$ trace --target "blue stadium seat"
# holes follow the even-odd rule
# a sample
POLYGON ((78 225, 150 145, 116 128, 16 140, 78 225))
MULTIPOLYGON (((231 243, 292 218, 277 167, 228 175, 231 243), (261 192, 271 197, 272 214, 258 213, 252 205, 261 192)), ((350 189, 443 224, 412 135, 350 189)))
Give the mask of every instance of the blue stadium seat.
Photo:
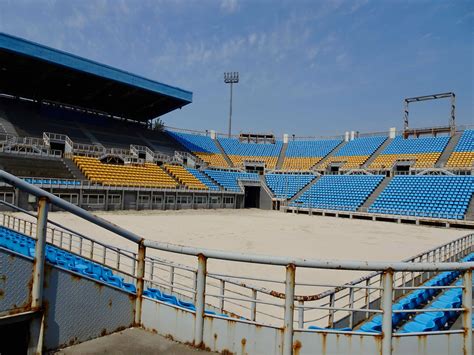
POLYGON ((245 173, 233 171, 219 170, 214 170, 208 169, 204 171, 207 176, 214 180, 226 190, 230 191, 241 192, 241 189, 238 184, 238 180, 259 181, 259 175, 255 173, 245 173))
POLYGON ((316 176, 312 174, 266 174, 265 178, 267 186, 271 189, 277 198, 289 199, 292 197, 305 186, 313 180, 316 176))

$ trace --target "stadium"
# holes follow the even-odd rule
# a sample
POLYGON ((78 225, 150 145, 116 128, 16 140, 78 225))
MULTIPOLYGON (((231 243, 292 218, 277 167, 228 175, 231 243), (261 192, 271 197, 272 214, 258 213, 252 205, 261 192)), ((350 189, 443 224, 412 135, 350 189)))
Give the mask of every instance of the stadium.
POLYGON ((0 353, 39 353, 73 349, 92 342, 137 330, 131 353, 145 353, 139 339, 186 344, 188 351, 245 354, 473 354, 474 189, 474 127, 456 125, 455 92, 437 93, 404 99, 404 129, 376 133, 342 132, 339 136, 314 138, 246 132, 230 136, 205 127, 200 131, 173 128, 153 123, 155 119, 192 103, 194 93, 7 34, 0 34, 0 329, 0 353), (417 129, 409 115, 409 106, 439 99, 450 103, 450 114, 446 125, 417 129))

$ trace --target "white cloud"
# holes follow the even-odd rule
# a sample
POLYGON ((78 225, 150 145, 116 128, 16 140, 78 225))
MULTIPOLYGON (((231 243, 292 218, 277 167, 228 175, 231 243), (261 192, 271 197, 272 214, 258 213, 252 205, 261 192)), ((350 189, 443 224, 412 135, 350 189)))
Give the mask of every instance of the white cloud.
POLYGON ((220 7, 223 12, 228 13, 233 13, 237 11, 238 9, 238 0, 222 0, 221 5, 220 7))

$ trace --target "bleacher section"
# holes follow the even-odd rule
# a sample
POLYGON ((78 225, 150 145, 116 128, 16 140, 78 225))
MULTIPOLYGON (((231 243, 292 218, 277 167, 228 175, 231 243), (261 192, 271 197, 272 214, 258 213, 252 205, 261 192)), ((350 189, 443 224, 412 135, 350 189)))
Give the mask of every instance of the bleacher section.
POLYGON ((332 164, 339 164, 340 170, 344 170, 360 168, 377 149, 383 144, 387 137, 379 136, 372 137, 367 137, 357 138, 349 142, 340 149, 335 155, 330 157, 325 161, 317 166, 320 169, 324 170, 332 164))
POLYGON ((295 201, 291 203, 291 206, 299 206, 309 208, 326 209, 348 211, 356 211, 364 202, 382 181, 385 176, 379 175, 327 175, 322 177, 295 201))
POLYGON ((215 183, 206 175, 202 172, 197 169, 191 168, 185 168, 204 184, 208 187, 209 190, 214 191, 218 191, 220 190, 219 186, 215 183))
POLYGON ((141 165, 126 165, 104 164, 99 159, 89 157, 75 156, 74 160, 83 173, 90 181, 100 183, 105 185, 120 186, 148 187, 157 188, 178 188, 179 184, 174 180, 160 167, 154 164, 148 163, 141 165))
POLYGON ((402 137, 396 137, 372 163, 370 166, 371 169, 389 169, 398 161, 415 161, 414 168, 429 168, 434 167, 436 163, 449 141, 449 137, 410 138, 406 139, 402 137))
POLYGON ((446 166, 449 168, 474 168, 474 130, 467 130, 463 132, 463 133, 459 141, 449 159, 446 166))
POLYGON ((206 190, 208 189, 207 185, 202 182, 187 170, 183 167, 179 165, 175 165, 165 164, 164 167, 178 182, 184 186, 189 189, 206 190))
POLYGON ((221 145, 235 167, 240 167, 241 169, 244 165, 244 161, 264 162, 267 169, 275 169, 280 152, 283 145, 281 141, 277 141, 275 144, 249 143, 239 142, 239 140, 230 138, 218 138, 221 145))
POLYGON ((463 219, 474 191, 474 176, 427 176, 423 175, 413 176, 405 176, 399 175, 394 177, 387 187, 381 193, 369 209, 369 212, 377 213, 392 214, 437 218, 458 219, 463 219))
POLYGON ((215 181, 220 185, 226 189, 224 190, 231 191, 240 192, 241 190, 237 180, 259 181, 259 175, 255 173, 245 173, 232 171, 214 170, 208 169, 204 171, 209 177, 215 181))
POLYGON ((68 179, 74 179, 74 176, 69 171, 61 159, 57 158, 36 157, 20 156, 13 154, 0 153, 0 168, 15 175, 23 177, 38 177, 45 178, 68 179))
POLYGON ((296 193, 313 180, 316 176, 312 174, 266 174, 265 178, 267 186, 271 189, 274 194, 276 198, 280 198, 289 199, 293 197, 296 193))
POLYGON ((210 137, 196 134, 192 134, 184 133, 179 132, 167 131, 168 134, 179 142, 195 155, 199 158, 213 167, 228 167, 228 165, 224 158, 221 154, 214 141, 210 137))
POLYGON ((309 170, 323 158, 336 148, 341 142, 341 140, 322 140, 318 141, 289 141, 282 169, 285 170, 309 170))
MULTIPOLYGON (((459 308, 461 305, 462 289, 462 280, 458 279, 460 273, 457 271, 449 271, 440 273, 421 285, 427 287, 457 286, 458 288, 445 289, 439 288, 430 288, 418 289, 405 296, 401 297, 394 302, 392 308, 394 310, 444 309, 459 308)), ((444 330, 448 324, 451 323, 459 316, 460 312, 456 311, 437 311, 433 312, 414 312, 392 313, 392 327, 396 332, 405 333, 411 333, 444 330)), ((363 324, 359 330, 366 332, 372 332, 377 333, 381 332, 382 324, 382 315, 377 315, 363 324)), ((471 254, 459 261, 463 262, 474 261, 474 254, 471 254)))
POLYGON ((42 137, 44 132, 49 132, 67 135, 75 143, 93 144, 98 143, 110 148, 129 148, 131 144, 146 146, 153 150, 157 150, 166 154, 173 155, 175 150, 184 150, 177 142, 162 132, 148 129, 142 124, 113 119, 103 116, 57 107, 22 101, 0 98, 0 106, 3 110, 3 119, 13 124, 18 134, 23 137, 42 137))
MULTIPOLYGON (((48 264, 59 267, 92 279, 97 282, 104 283, 110 286, 116 287, 130 293, 136 293, 136 284, 125 282, 123 277, 117 275, 109 268, 93 261, 51 245, 46 245, 45 256, 45 260, 48 264)), ((4 248, 27 257, 28 258, 34 258, 35 254, 35 240, 27 236, 10 229, 0 226, 0 248, 4 248)), ((189 310, 195 311, 195 304, 184 301, 174 295, 166 293, 159 289, 152 288, 148 288, 143 291, 143 295, 150 298, 176 306, 182 307, 189 310)), ((213 311, 205 310, 205 314, 217 314, 213 311)), ((218 314, 221 316, 228 317, 226 314, 218 314)))

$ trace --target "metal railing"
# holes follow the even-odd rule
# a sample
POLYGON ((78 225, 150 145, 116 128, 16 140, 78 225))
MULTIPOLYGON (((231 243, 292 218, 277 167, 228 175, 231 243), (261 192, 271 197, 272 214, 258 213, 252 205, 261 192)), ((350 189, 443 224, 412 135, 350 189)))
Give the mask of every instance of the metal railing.
MULTIPOLYGON (((199 346, 203 343, 205 308, 211 306, 223 312, 238 306, 248 312, 247 321, 260 322, 258 318, 265 315, 279 322, 283 337, 282 354, 292 354, 294 331, 309 324, 326 324, 333 328, 345 321, 350 322, 352 330, 348 333, 360 334, 356 327, 362 321, 374 314, 382 314, 382 354, 391 354, 393 336, 404 337, 402 333, 394 333, 392 326, 392 304, 399 294, 416 288, 423 289, 422 282, 438 272, 455 270, 461 272, 463 296, 462 307, 449 310, 458 312, 463 320, 462 329, 441 331, 448 334, 457 333, 462 335, 464 348, 468 353, 472 352, 472 278, 473 262, 452 262, 473 251, 473 234, 417 256, 409 262, 371 262, 306 259, 231 252, 183 246, 148 240, 96 216, 32 185, 12 175, 0 170, 0 180, 39 198, 36 231, 36 244, 32 296, 34 307, 41 308, 41 291, 44 272, 44 249, 47 242, 87 255, 92 259, 100 258, 107 263, 109 258, 116 262, 119 254, 120 258, 128 256, 135 266, 131 274, 136 280, 137 290, 135 310, 135 323, 141 323, 143 292, 145 286, 156 284, 173 292, 178 292, 192 299, 195 305, 194 330, 194 345, 199 346), (138 245, 138 251, 131 254, 123 252, 101 243, 83 250, 75 248, 74 236, 64 238, 64 231, 56 232, 56 227, 48 227, 48 207, 50 203, 95 225, 103 228, 138 245), (208 259, 259 265, 259 268, 272 268, 270 274, 285 267, 285 280, 237 275, 227 275, 207 271, 208 259), (371 275, 359 279, 353 282, 340 285, 313 282, 309 283, 296 282, 296 270, 301 269, 344 270, 356 272, 371 271, 371 275), (197 258, 197 269, 168 262, 150 256, 154 249, 163 252, 197 258), (325 289, 329 287, 333 290, 307 295, 309 289, 325 289), (248 281, 260 283, 258 287, 248 287, 248 281), (115 250, 115 254, 108 258, 109 250, 115 250), (276 285, 270 289, 260 285, 276 285)), ((6 217, 6 226, 27 230, 33 229, 30 224, 6 217)), ((121 273, 127 272, 119 265, 114 269, 121 273)), ((78 242, 86 240, 93 241, 84 236, 78 242)), ((366 336, 375 336, 378 334, 362 333, 366 336)), ((426 310, 413 310, 413 314, 426 310)), ((433 307, 432 311, 444 311, 433 307)))

